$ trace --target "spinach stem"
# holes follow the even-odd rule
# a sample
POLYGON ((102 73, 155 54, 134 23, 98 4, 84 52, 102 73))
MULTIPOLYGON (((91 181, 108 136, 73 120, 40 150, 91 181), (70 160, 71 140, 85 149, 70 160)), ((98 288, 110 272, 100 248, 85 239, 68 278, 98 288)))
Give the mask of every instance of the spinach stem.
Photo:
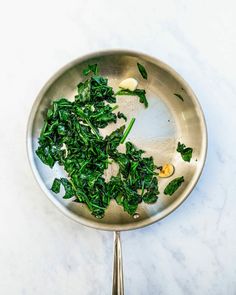
POLYGON ((143 197, 144 191, 144 184, 145 184, 143 180, 142 185, 141 197, 143 197))
MULTIPOLYGON (((68 180, 72 186, 75 192, 77 191, 77 190, 72 180, 70 179, 68 179, 68 180)), ((77 195, 76 196, 77 198, 77 195)))
POLYGON ((121 139, 120 143, 123 144, 131 130, 135 121, 135 118, 132 118, 129 124, 124 133, 122 138, 121 139))
POLYGON ((116 105, 112 108, 112 111, 116 110, 116 109, 120 106, 116 105))
POLYGON ((86 117, 85 120, 88 125, 93 131, 99 140, 100 136, 97 130, 86 117))
POLYGON ((77 111, 81 117, 81 118, 85 120, 87 124, 93 131, 99 140, 100 136, 97 129, 93 126, 85 114, 82 109, 78 108, 77 107, 77 111))
POLYGON ((91 204, 92 206, 96 208, 104 210, 105 208, 106 210, 106 207, 102 207, 96 204, 92 203, 91 204))

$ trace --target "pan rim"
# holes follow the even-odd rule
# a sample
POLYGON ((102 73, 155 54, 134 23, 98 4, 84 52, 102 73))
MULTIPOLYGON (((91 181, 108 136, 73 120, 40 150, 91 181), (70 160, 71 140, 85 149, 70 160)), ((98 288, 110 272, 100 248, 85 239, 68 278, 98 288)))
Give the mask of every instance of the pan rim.
POLYGON ((186 80, 184 79, 171 67, 157 58, 141 52, 127 49, 106 49, 108 50, 95 51, 77 58, 61 67, 55 74, 50 77, 41 89, 33 103, 28 119, 26 135, 26 143, 28 160, 35 179, 39 185, 42 191, 46 194, 49 199, 64 215, 81 224, 96 229, 110 231, 123 231, 141 228, 152 224, 162 219, 170 214, 178 208, 188 197, 196 185, 202 173, 206 160, 208 144, 208 138, 206 122, 202 108, 196 95, 186 80), (120 224, 118 225, 106 223, 100 223, 95 220, 89 220, 84 217, 79 216, 71 211, 57 200, 51 193, 45 185, 34 163, 32 144, 32 132, 33 124, 36 112, 45 91, 48 87, 50 85, 66 71, 75 65, 88 59, 103 55, 107 55, 110 54, 128 54, 136 56, 140 56, 151 60, 159 65, 166 70, 180 82, 191 95, 198 109, 202 128, 202 149, 203 159, 201 165, 196 173, 194 178, 191 181, 191 185, 185 189, 181 196, 177 199, 169 206, 157 214, 146 219, 138 221, 134 223, 120 224))

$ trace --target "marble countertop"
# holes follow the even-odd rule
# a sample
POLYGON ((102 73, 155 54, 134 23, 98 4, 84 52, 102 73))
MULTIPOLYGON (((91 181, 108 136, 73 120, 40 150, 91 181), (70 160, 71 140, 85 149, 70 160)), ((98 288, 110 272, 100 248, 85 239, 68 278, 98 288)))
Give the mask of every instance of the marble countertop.
POLYGON ((205 168, 197 186, 183 205, 165 219, 147 228, 122 233, 125 288, 126 294, 149 295, 161 294, 166 295, 194 294, 209 295, 236 294, 236 216, 235 212, 236 196, 235 136, 236 118, 236 76, 235 72, 236 32, 234 1, 183 1, 134 1, 130 0, 110 1, 73 0, 63 1, 15 1, 3 2, 0 12, 0 34, 1 38, 0 73, 1 96, 0 115, 1 162, 0 183, 0 295, 75 295, 98 295, 111 294, 113 238, 112 233, 94 230, 75 223, 64 216, 54 207, 41 191, 34 179, 27 162, 25 139, 27 119, 33 102, 38 92, 47 79, 60 67, 75 58, 86 53, 102 49, 119 48, 138 50, 156 56, 176 69, 189 83, 197 95, 205 113, 209 135, 209 150, 205 168))

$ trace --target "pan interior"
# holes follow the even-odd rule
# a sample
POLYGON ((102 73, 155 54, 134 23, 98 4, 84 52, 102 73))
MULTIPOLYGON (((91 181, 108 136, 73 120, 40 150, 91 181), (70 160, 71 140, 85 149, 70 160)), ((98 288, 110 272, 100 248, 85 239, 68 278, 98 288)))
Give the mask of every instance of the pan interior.
MULTIPOLYGON (((162 218, 174 210, 188 195, 197 181, 204 164, 206 149, 206 130, 202 111, 192 91, 179 75, 160 61, 141 54, 123 51, 111 51, 91 55, 73 62, 62 69, 47 83, 40 93, 32 109, 28 131, 28 148, 29 158, 35 175, 39 183, 48 196, 63 212, 77 221, 86 225, 101 229, 114 230, 123 230, 140 227, 149 224, 162 218), (138 87, 146 89, 149 106, 146 110, 143 104, 139 104, 137 97, 118 96, 119 111, 125 112, 129 121, 132 117, 136 118, 134 126, 127 140, 131 141, 139 148, 145 150, 147 156, 153 156, 155 162, 158 166, 167 163, 172 163, 176 169, 173 177, 158 180, 160 193, 157 203, 150 205, 140 204, 138 208, 139 218, 135 219, 123 211, 121 207, 112 201, 103 219, 97 219, 91 215, 86 206, 63 199, 62 194, 54 194, 50 189, 54 178, 65 176, 63 168, 56 164, 52 170, 42 163, 35 154, 38 145, 37 141, 43 122, 45 111, 49 106, 51 101, 60 97, 73 98, 76 92, 76 86, 83 78, 81 74, 83 68, 92 63, 98 63, 102 75, 109 77, 109 84, 117 91, 119 82, 128 77, 135 77, 139 83, 138 87), (183 175, 186 180, 172 197, 163 195, 164 189, 168 182, 174 178, 183 175), (176 151, 178 140, 193 148, 193 156, 190 163, 184 162, 176 151), (137 62, 144 65, 148 73, 148 79, 144 80, 139 73, 137 67, 137 62), (184 100, 179 99, 174 93, 181 94, 184 100)), ((100 132, 104 135, 108 134, 115 128, 125 122, 118 119, 118 124, 111 125, 100 132)), ((106 178, 115 173, 115 166, 108 169, 106 178)))

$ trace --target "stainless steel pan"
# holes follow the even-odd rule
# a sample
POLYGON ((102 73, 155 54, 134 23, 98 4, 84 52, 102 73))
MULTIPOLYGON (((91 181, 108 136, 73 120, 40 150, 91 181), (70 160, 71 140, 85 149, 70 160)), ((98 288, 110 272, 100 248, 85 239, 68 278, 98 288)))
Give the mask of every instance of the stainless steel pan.
MULTIPOLYGON (((28 157, 34 174, 41 188, 52 202, 67 216, 80 223, 97 229, 115 231, 113 289, 112 294, 124 294, 120 237, 119 231, 135 229, 149 225, 163 218, 172 212, 185 200, 196 184, 203 168, 205 160, 207 147, 207 132, 203 113, 196 97, 187 83, 171 68, 158 59, 132 51, 116 50, 109 50, 88 55, 73 61, 62 68, 49 80, 40 92, 33 105, 28 123, 27 140, 28 157), (167 183, 173 178, 184 175, 185 183, 170 197, 160 194, 158 201, 152 205, 141 204, 138 209, 138 215, 133 218, 123 211, 121 207, 112 202, 103 219, 97 219, 90 214, 85 205, 65 200, 59 195, 54 194, 50 189, 53 179, 65 175, 64 171, 59 165, 51 169, 45 166, 35 155, 39 133, 43 125, 45 111, 53 100, 59 97, 74 98, 76 86, 82 78, 81 73, 83 68, 92 63, 98 63, 101 70, 101 74, 109 77, 110 84, 117 89, 119 82, 128 77, 136 77, 139 81, 139 87, 146 89, 150 108, 145 109, 134 97, 118 97, 119 109, 128 115, 128 119, 136 116, 136 121, 128 139, 147 152, 147 155, 153 155, 156 164, 173 163, 176 172, 172 178, 163 179, 159 183, 161 193, 167 183), (193 148, 193 157, 190 163, 184 162, 176 151, 178 140, 193 148), (148 73, 148 81, 144 80, 139 74, 136 65, 137 61, 144 65, 148 73), (185 101, 180 100, 174 93, 181 94, 185 101)), ((105 129, 104 133, 110 133, 109 127, 105 129)), ((111 168, 108 173, 113 173, 111 168)))

